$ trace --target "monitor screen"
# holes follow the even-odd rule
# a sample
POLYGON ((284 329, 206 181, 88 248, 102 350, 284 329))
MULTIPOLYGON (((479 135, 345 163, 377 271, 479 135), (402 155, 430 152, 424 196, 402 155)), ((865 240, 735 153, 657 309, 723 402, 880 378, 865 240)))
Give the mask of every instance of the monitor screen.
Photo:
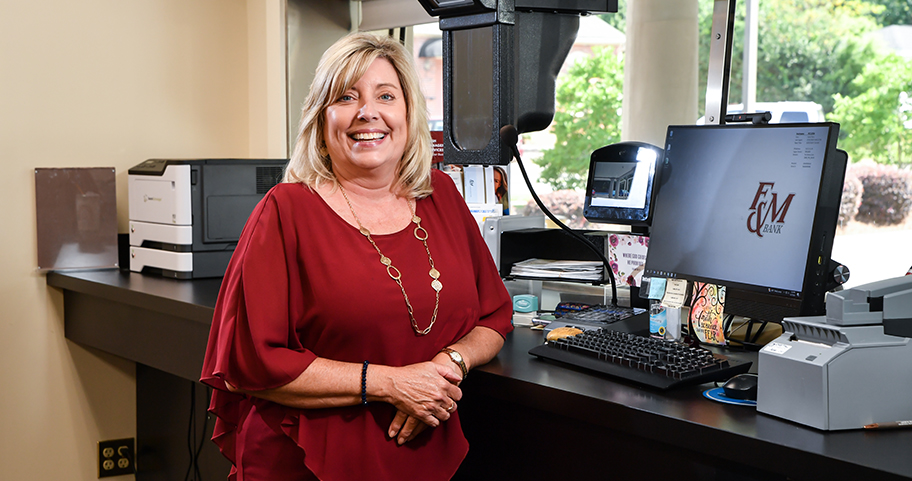
POLYGON ((664 160, 660 169, 650 243, 644 275, 713 283, 726 286, 725 313, 777 322, 788 316, 823 314, 833 237, 836 228, 847 156, 836 148, 839 125, 832 123, 809 124, 670 126, 667 131, 664 160))
POLYGON ((584 216, 590 222, 645 226, 650 223, 653 201, 654 177, 657 165, 662 156, 662 149, 650 144, 639 142, 621 142, 603 147, 593 152, 591 156, 585 197, 584 216))

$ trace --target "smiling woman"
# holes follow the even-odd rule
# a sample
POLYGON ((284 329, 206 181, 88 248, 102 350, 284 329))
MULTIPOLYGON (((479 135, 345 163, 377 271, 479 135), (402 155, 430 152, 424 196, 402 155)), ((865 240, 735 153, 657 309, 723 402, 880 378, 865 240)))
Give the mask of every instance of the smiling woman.
POLYGON ((404 103, 407 127, 407 137, 402 155, 398 181, 404 192, 411 191, 416 198, 430 193, 428 173, 431 167, 422 160, 431 155, 427 122, 426 105, 410 55, 401 45, 391 38, 362 34, 346 37, 349 41, 337 43, 325 53, 319 65, 308 97, 302 109, 302 116, 295 148, 285 176, 285 182, 301 182, 313 187, 324 180, 336 185, 325 136, 328 120, 327 111, 348 97, 357 98, 350 93, 378 58, 389 65, 396 79, 387 79, 387 83, 398 83, 400 94, 399 100, 404 103))
POLYGON ((231 480, 353 480, 450 479, 464 458, 469 447, 460 427, 457 403, 463 397, 459 385, 470 369, 492 360, 503 344, 503 336, 511 330, 512 304, 474 219, 449 177, 431 168, 431 144, 424 103, 408 52, 393 39, 355 33, 340 40, 323 55, 303 111, 297 142, 283 182, 268 192, 249 218, 221 285, 201 380, 214 388, 210 410, 218 417, 213 439, 234 466, 231 480))
POLYGON ((327 153, 331 159, 335 159, 332 170, 337 177, 358 177, 362 171, 381 170, 371 174, 381 182, 387 182, 395 177, 398 163, 404 152, 408 136, 407 113, 405 98, 395 69, 387 59, 381 57, 374 60, 361 78, 337 100, 327 107, 324 136, 327 153))

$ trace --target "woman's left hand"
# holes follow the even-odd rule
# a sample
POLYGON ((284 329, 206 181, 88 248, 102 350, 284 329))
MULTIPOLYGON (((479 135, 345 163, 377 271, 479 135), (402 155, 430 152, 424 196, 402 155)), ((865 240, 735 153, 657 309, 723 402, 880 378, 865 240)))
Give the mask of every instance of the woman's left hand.
POLYGON ((452 383, 457 386, 461 383, 462 377, 462 373, 460 369, 451 359, 448 355, 440 351, 434 358, 432 358, 431 362, 442 366, 453 373, 453 378, 460 379, 460 381, 456 382, 452 383))

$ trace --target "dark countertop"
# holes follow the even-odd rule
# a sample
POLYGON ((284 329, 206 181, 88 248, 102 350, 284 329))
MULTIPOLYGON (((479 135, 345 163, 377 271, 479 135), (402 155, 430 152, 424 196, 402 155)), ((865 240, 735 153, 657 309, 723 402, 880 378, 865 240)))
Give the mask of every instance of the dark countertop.
POLYGON ((222 278, 200 279, 189 281, 160 277, 142 275, 138 273, 114 269, 89 270, 49 272, 46 277, 48 285, 105 299, 141 307, 161 313, 179 315, 210 324, 222 278), (150 303, 150 297, 155 299, 150 303))
POLYGON ((221 282, 220 278, 194 280, 190 281, 150 276, 115 269, 51 272, 47 274, 47 284, 64 290, 65 335, 67 339, 120 356, 191 381, 199 380, 215 304, 221 282))
MULTIPOLYGON (((755 408, 711 402, 701 393, 713 385, 691 386, 662 392, 532 357, 527 351, 541 341, 541 333, 521 326, 507 337, 504 348, 492 362, 474 370, 464 385, 467 393, 478 392, 523 409, 554 413, 600 429, 608 429, 683 449, 711 454, 716 458, 799 479, 846 479, 856 476, 866 479, 912 479, 912 429, 880 430, 821 431, 755 412, 755 408)), ((198 379, 220 279, 180 280, 153 277, 116 270, 49 272, 47 284, 65 290, 66 338, 192 380, 198 379)), ((725 354, 756 360, 756 353, 729 351, 725 354)))
MULTIPOLYGON (((714 385, 687 386, 666 391, 660 391, 529 356, 527 351, 541 342, 541 332, 518 326, 508 338, 503 349, 494 361, 477 369, 472 387, 508 402, 547 412, 559 412, 564 416, 590 424, 691 450, 701 443, 720 458, 788 475, 794 479, 846 479, 853 475, 874 479, 912 478, 912 430, 871 430, 821 431, 757 412, 754 407, 723 404, 706 399, 702 392, 714 385)), ((758 353, 726 351, 725 355, 756 360, 758 353)))

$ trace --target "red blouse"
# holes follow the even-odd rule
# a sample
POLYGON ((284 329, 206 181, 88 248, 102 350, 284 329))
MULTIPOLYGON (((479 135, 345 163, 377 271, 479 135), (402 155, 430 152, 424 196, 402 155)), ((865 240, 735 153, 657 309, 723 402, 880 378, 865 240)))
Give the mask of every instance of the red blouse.
MULTIPOLYGON (((434 194, 417 202, 416 211, 428 233, 428 245, 442 283, 437 321, 428 336, 415 335, 401 291, 388 274, 368 240, 333 211, 320 196, 301 184, 280 183, 263 198, 248 220, 221 285, 200 380, 214 388, 210 409, 217 417, 213 439, 225 455, 244 478, 244 456, 257 456, 257 465, 274 466, 275 472, 259 472, 266 479, 309 479, 308 470, 323 480, 357 480, 450 479, 469 449, 460 427, 458 411, 446 422, 400 447, 386 435, 396 408, 384 403, 325 409, 297 409, 225 391, 225 382, 247 391, 281 387, 299 376, 317 356, 340 361, 401 366, 430 360, 440 349, 458 341, 476 326, 486 326, 504 335, 511 330, 512 305, 475 221, 451 181, 444 173, 433 171, 434 194)), ((413 235, 414 224, 395 234, 371 236, 398 269, 421 330, 429 324, 435 303, 425 248, 413 235)))

